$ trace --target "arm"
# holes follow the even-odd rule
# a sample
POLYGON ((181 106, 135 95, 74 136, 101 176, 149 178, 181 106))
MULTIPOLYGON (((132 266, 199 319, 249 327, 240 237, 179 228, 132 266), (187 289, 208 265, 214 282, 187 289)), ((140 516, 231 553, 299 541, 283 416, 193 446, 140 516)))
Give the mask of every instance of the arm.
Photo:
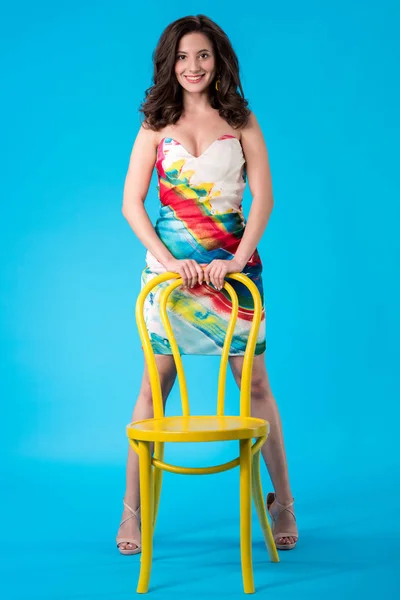
POLYGON ((249 187, 252 197, 252 201, 245 231, 235 254, 235 260, 240 265, 242 270, 254 252, 267 226, 274 203, 272 189, 272 184, 267 150, 261 130, 254 113, 251 113, 248 125, 242 131, 241 141, 246 159, 246 167, 249 187))
POLYGON ((229 273, 242 271, 254 252, 266 228, 273 206, 272 184, 267 150, 262 133, 255 116, 251 113, 248 123, 241 131, 241 141, 246 160, 246 169, 249 186, 252 196, 252 202, 244 233, 232 260, 214 260, 205 268, 205 279, 207 283, 211 281, 217 289, 223 288, 225 275, 229 273))
POLYGON ((180 274, 183 280, 183 285, 193 287, 197 282, 201 283, 203 279, 203 270, 194 260, 177 260, 168 249, 158 236, 144 207, 144 203, 147 195, 155 162, 157 143, 157 132, 148 130, 141 126, 134 143, 131 153, 129 165, 124 186, 122 212, 137 237, 155 258, 164 266, 166 270, 180 274))
POLYGON ((144 207, 144 203, 147 195, 155 162, 156 150, 157 145, 156 132, 145 129, 141 126, 134 143, 131 153, 129 165, 124 186, 122 210, 123 215, 138 238, 143 244, 156 258, 164 267, 173 257, 169 251, 159 238, 144 207))

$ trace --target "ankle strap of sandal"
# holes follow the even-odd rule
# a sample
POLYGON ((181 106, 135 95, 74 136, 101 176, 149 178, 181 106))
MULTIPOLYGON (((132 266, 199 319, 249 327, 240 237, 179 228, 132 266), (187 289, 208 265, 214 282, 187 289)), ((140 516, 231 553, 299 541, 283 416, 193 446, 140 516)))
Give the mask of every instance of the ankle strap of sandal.
POLYGON ((124 501, 123 502, 124 507, 128 509, 132 514, 127 517, 121 521, 120 526, 130 519, 134 517, 137 519, 138 523, 140 523, 140 506, 135 510, 128 504, 124 501))
POLYGON ((276 494, 274 499, 277 505, 283 508, 288 508, 292 506, 294 504, 295 498, 293 497, 292 501, 288 504, 285 505, 279 502, 277 499, 276 494))
POLYGON ((294 503, 295 498, 294 497, 290 503, 285 505, 280 503, 276 498, 276 494, 274 498, 275 502, 279 509, 278 513, 275 515, 275 519, 283 512, 286 510, 290 513, 291 513, 296 521, 296 517, 294 513, 290 508, 294 503))

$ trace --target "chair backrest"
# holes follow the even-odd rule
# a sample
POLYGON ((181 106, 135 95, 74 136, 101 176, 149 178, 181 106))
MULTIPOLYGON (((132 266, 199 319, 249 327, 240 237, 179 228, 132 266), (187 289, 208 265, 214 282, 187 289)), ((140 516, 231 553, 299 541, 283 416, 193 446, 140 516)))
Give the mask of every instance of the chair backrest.
MULTIPOLYGON (((144 305, 147 295, 159 284, 174 278, 174 281, 163 290, 160 299, 160 315, 171 349, 175 362, 180 390, 183 416, 190 416, 190 411, 186 379, 178 346, 167 313, 167 302, 171 293, 183 283, 182 278, 177 273, 165 272, 152 278, 142 289, 138 296, 136 307, 136 320, 148 369, 152 393, 154 413, 154 418, 160 418, 164 416, 161 386, 157 365, 144 318, 144 305)), ((244 273, 233 273, 225 276, 240 282, 249 289, 254 303, 253 317, 245 352, 240 390, 240 416, 245 417, 250 415, 251 380, 253 361, 262 312, 261 298, 256 285, 244 273)), ((238 314, 238 297, 232 285, 225 281, 224 287, 231 299, 232 310, 222 351, 218 379, 217 416, 224 416, 226 376, 229 352, 238 314)))

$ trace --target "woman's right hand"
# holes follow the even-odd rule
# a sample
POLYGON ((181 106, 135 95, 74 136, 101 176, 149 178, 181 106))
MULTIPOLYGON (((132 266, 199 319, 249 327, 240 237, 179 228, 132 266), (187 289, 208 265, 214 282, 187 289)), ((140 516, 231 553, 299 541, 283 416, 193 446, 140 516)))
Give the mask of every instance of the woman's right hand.
POLYGON ((183 283, 182 287, 194 287, 197 283, 202 284, 204 280, 204 273, 202 268, 195 260, 189 259, 176 259, 174 258, 167 262, 164 266, 168 271, 179 274, 183 278, 183 283))

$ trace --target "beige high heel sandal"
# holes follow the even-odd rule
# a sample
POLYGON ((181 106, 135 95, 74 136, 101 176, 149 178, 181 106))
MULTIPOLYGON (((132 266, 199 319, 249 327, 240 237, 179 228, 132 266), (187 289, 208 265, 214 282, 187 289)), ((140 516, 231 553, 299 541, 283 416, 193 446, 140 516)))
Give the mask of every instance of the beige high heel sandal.
MULTIPOLYGON (((124 555, 132 555, 137 554, 141 552, 141 542, 133 537, 129 537, 117 536, 116 539, 117 547, 120 553, 124 555), (118 546, 122 543, 130 544, 134 544, 138 547, 134 548, 128 548, 122 549, 118 546)), ((120 527, 126 522, 130 519, 135 518, 138 522, 139 528, 140 530, 140 506, 136 511, 129 506, 124 500, 123 503, 124 507, 128 509, 132 514, 122 520, 119 527, 120 527)))
POLYGON ((276 521, 278 517, 283 511, 287 511, 292 514, 296 522, 296 518, 293 511, 289 509, 294 503, 294 497, 292 502, 287 505, 283 505, 276 500, 276 493, 270 492, 267 496, 266 502, 268 511, 271 517, 272 522, 272 526, 271 528, 275 543, 277 549, 282 550, 288 550, 293 549, 296 545, 299 538, 298 533, 292 532, 275 532, 276 521), (297 537, 296 542, 289 544, 277 544, 276 540, 284 537, 297 537), (271 512, 270 508, 274 500, 279 510, 274 516, 271 512))

